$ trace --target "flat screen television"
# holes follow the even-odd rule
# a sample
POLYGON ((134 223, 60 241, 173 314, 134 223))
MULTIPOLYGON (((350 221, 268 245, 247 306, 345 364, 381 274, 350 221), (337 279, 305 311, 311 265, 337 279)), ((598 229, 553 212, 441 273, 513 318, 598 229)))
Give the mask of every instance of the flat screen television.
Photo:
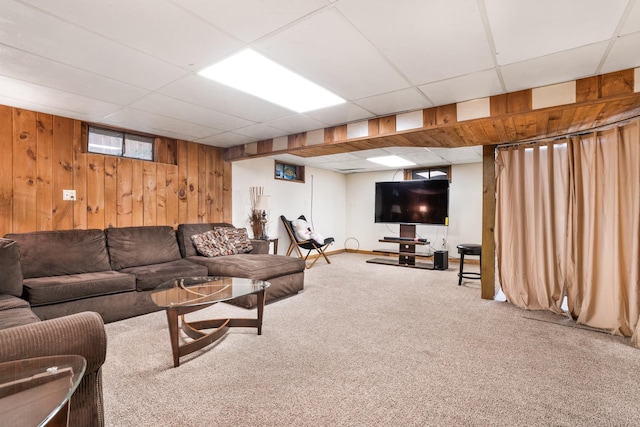
POLYGON ((448 225, 449 182, 446 178, 436 180, 417 180, 382 182, 377 182, 375 189, 375 223, 383 223, 417 224, 440 225, 448 225))

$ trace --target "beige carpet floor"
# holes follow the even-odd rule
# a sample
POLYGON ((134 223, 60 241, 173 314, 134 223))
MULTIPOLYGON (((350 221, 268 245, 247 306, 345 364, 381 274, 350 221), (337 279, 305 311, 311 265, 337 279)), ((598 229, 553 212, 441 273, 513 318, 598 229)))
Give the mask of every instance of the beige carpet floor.
MULTIPOLYGON (((262 336, 249 329, 232 329, 222 341, 183 359, 179 368, 173 368, 165 314, 158 312, 106 325, 108 340, 108 357, 103 369, 106 426, 485 426, 640 426, 640 350, 633 348, 626 339, 580 328, 555 314, 524 311, 504 302, 481 300, 478 281, 468 281, 458 288, 456 263, 447 271, 428 271, 365 263, 369 256, 358 254, 334 254, 331 266, 321 261, 306 273, 304 292, 266 306, 262 336)), ((219 304, 192 315, 196 318, 255 315, 255 311, 219 304)))

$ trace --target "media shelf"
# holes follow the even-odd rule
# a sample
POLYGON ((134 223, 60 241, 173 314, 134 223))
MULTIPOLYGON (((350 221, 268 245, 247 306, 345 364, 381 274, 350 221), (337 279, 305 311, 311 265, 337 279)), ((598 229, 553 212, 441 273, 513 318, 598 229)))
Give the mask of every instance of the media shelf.
POLYGON ((398 255, 398 259, 384 258, 374 258, 366 261, 372 263, 405 267, 434 270, 434 263, 416 262, 416 256, 429 256, 425 254, 416 253, 416 246, 422 246, 429 245, 429 242, 423 239, 415 239, 415 225, 405 224, 400 224, 400 238, 384 238, 379 240, 379 242, 386 243, 391 243, 398 244, 398 251, 390 251, 378 250, 374 252, 394 253, 398 255))

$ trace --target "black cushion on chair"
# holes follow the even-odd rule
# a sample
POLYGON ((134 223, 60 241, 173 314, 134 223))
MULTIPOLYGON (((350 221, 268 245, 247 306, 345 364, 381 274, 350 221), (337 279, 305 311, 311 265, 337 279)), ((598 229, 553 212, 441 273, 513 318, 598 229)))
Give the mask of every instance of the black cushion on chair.
POLYGON ((459 244, 458 246, 457 244, 458 253, 460 254, 464 253, 466 255, 481 255, 481 245, 477 244, 459 244))

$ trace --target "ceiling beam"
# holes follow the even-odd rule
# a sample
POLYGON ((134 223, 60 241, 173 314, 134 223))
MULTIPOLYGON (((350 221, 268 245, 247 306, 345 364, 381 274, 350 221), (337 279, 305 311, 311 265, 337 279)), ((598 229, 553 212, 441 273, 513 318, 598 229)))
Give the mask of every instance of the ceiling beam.
POLYGON ((466 102, 434 107, 412 112, 376 118, 367 121, 331 127, 227 148, 224 154, 225 160, 230 161, 287 153, 303 157, 310 157, 397 146, 438 147, 452 148, 457 147, 502 144, 557 137, 570 133, 586 131, 640 115, 640 85, 637 81, 640 69, 629 69, 540 88, 529 89, 466 102))

